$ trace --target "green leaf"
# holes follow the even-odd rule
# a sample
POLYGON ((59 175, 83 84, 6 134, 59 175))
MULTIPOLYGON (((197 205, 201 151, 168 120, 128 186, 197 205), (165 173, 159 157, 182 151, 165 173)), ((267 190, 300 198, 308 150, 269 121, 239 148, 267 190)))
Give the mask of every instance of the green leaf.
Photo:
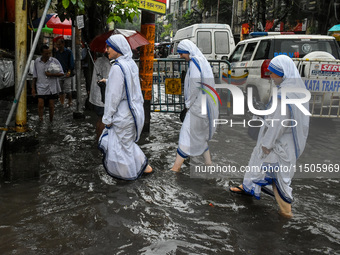
POLYGON ((72 4, 75 5, 76 5, 77 0, 71 0, 72 4))
POLYGON ((107 24, 112 22, 114 18, 114 15, 111 15, 110 13, 109 18, 108 16, 106 23, 107 21, 107 24))
POLYGON ((85 6, 84 7, 84 2, 82 0, 78 0, 78 5, 80 9, 80 10, 84 10, 85 6))
POLYGON ((69 7, 70 1, 68 0, 62 0, 62 4, 65 9, 67 9, 69 7))
POLYGON ((115 15, 113 19, 115 22, 119 22, 118 23, 122 21, 122 18, 121 17, 116 15, 116 17, 115 15))

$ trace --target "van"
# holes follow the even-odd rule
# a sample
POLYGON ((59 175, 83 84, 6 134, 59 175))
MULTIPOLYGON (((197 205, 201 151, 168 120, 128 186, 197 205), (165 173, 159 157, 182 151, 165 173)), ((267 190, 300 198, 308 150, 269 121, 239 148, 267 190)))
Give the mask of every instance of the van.
POLYGON ((229 25, 225 24, 215 24, 204 23, 200 24, 196 24, 180 29, 177 31, 173 40, 174 46, 173 54, 169 56, 170 58, 179 57, 177 53, 177 46, 181 40, 188 39, 197 45, 197 46, 208 60, 220 60, 227 59, 235 47, 235 44, 233 35, 229 25))

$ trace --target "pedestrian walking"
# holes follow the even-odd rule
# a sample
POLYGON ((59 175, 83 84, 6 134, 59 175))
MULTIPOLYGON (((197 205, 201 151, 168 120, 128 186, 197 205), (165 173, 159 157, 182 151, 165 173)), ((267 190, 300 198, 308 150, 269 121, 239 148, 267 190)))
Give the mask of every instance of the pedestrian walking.
POLYGON ((96 132, 97 142, 105 126, 102 121, 102 118, 104 114, 104 104, 103 95, 102 95, 100 86, 98 84, 99 81, 106 83, 106 81, 108 78, 111 66, 110 62, 107 56, 106 52, 105 55, 97 58, 94 64, 90 93, 89 98, 89 102, 94 105, 94 110, 98 117, 98 119, 96 125, 96 132))
POLYGON ((64 107, 65 99, 66 95, 68 99, 68 107, 72 106, 72 77, 74 74, 74 59, 73 54, 71 50, 66 48, 64 38, 61 37, 56 40, 56 48, 58 49, 55 54, 55 58, 59 61, 63 68, 63 71, 65 75, 60 80, 60 85, 61 89, 60 100, 61 103, 64 107))
MULTIPOLYGON (((292 104, 286 106, 286 115, 281 115, 281 90, 288 87, 301 88, 306 88, 292 59, 284 55, 279 55, 271 60, 268 68, 271 73, 271 78, 278 89, 278 101, 276 109, 273 113, 265 117, 265 124, 261 127, 255 148, 252 153, 249 163, 249 169, 254 169, 244 174, 243 184, 237 187, 231 187, 230 191, 236 193, 252 195, 260 200, 261 187, 264 192, 273 194, 280 208, 280 214, 286 217, 292 217, 291 204, 293 200, 291 182, 294 175, 294 166, 304 150, 309 130, 309 116, 305 115, 296 105, 292 104), (298 125, 291 125, 291 127, 282 125, 282 120, 293 119, 298 125), (266 119, 275 121, 266 122, 266 119)), ((303 93, 287 93, 288 99, 298 99, 304 97, 303 93)), ((306 109, 310 109, 308 102, 303 104, 306 109)), ((272 99, 268 105, 270 109, 272 99)))
POLYGON ((53 122, 55 101, 58 97, 59 92, 61 91, 59 83, 58 78, 64 75, 62 67, 58 60, 52 57, 51 56, 51 51, 47 45, 43 45, 40 49, 41 57, 37 58, 34 63, 33 75, 32 88, 32 97, 38 96, 38 113, 40 121, 43 121, 43 115, 45 102, 48 102, 49 110, 49 116, 50 122, 53 122))
POLYGON ((214 81, 214 77, 211 66, 202 53, 194 43, 188 40, 183 40, 178 44, 177 51, 181 57, 190 63, 185 77, 184 86, 185 106, 187 110, 180 132, 177 153, 175 162, 171 170, 178 172, 185 159, 189 156, 198 156, 203 154, 206 165, 212 165, 208 142, 212 137, 216 129, 213 124, 214 120, 218 118, 218 105, 213 102, 215 101, 212 97, 205 94, 203 88, 206 88, 214 90, 215 85, 214 81), (204 99, 204 97, 206 98, 206 104, 204 99))
POLYGON ((123 35, 118 34, 110 36, 106 42, 109 59, 116 59, 115 64, 111 67, 108 79, 106 83, 105 102, 104 113, 102 121, 106 126, 99 140, 99 147, 103 154, 103 165, 109 175, 118 179, 131 180, 136 179, 144 173, 151 173, 152 169, 148 164, 148 160, 142 151, 136 143, 139 139, 144 123, 144 117, 143 98, 139 78, 139 70, 132 58, 132 51, 127 41, 123 35))

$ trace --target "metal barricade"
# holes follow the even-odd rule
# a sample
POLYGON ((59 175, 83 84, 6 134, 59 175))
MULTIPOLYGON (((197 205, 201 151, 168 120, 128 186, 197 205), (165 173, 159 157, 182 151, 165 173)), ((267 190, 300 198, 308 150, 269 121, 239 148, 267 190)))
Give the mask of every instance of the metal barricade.
POLYGON ((313 92, 311 93, 310 106, 310 111, 312 115, 312 117, 329 118, 339 118, 340 116, 340 93, 335 92, 329 93, 321 93, 313 92))
MULTIPOLYGON (((182 111, 185 107, 184 90, 184 81, 187 69, 188 69, 188 63, 183 59, 154 59, 153 87, 152 94, 153 94, 151 102, 151 111, 160 112, 173 112, 178 113, 182 111)), ((230 64, 228 61, 220 60, 208 60, 211 66, 215 77, 215 83, 220 85, 222 77, 220 77, 222 67, 226 70, 230 79, 230 64)), ((228 102, 230 98, 229 91, 228 94, 228 102)))

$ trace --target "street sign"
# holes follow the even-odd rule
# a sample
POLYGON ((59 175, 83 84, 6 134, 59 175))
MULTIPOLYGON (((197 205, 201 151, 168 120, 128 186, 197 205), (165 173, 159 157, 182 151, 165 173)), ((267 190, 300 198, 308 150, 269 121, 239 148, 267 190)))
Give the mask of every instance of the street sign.
POLYGON ((181 87, 181 79, 179 78, 167 78, 165 81, 166 94, 180 95, 182 94, 181 87))
POLYGON ((84 28, 84 16, 82 15, 80 15, 76 17, 77 25, 78 29, 80 29, 84 28))
POLYGON ((146 10, 154 13, 161 14, 165 15, 166 13, 166 0, 139 0, 139 9, 146 10))

